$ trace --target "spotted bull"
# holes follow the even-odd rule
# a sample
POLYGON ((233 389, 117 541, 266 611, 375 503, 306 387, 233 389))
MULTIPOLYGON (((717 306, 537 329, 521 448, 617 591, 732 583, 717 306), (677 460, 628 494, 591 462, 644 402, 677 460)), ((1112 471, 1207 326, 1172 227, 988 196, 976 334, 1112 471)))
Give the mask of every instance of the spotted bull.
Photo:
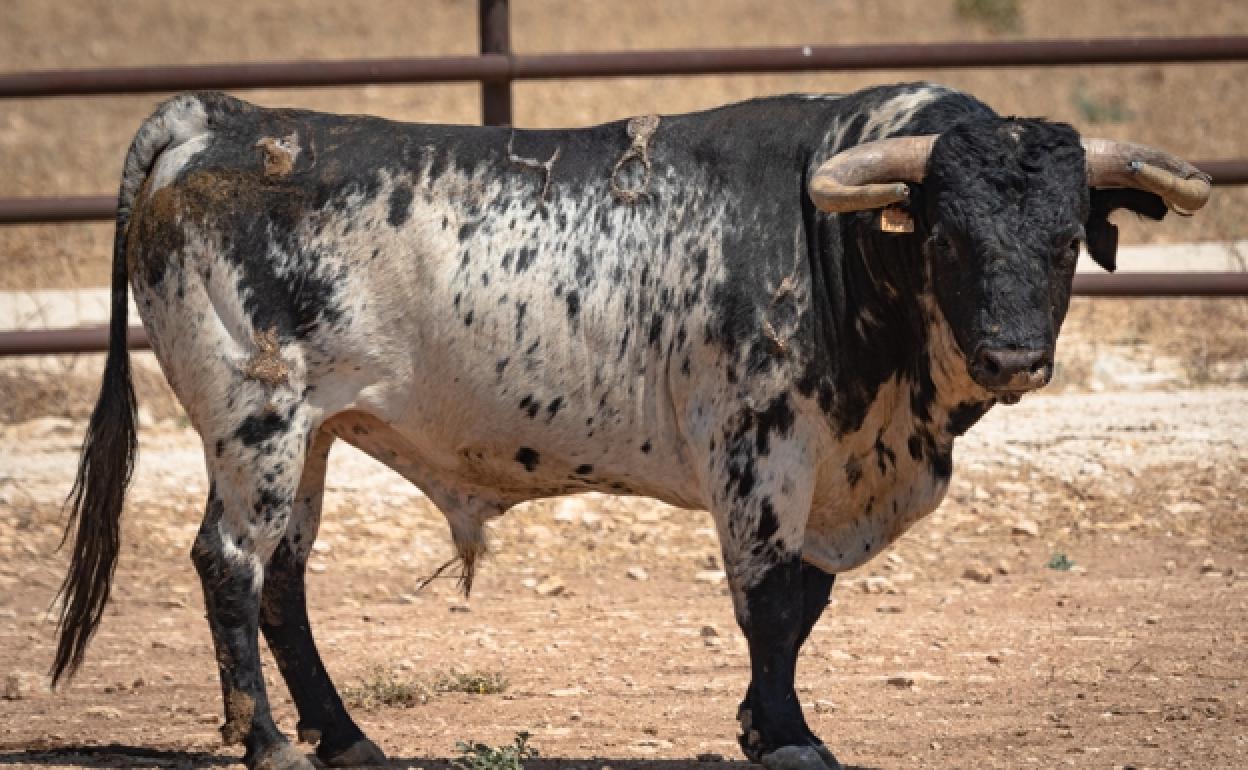
POLYGON ((164 372, 203 442, 211 486, 192 558, 202 580, 225 703, 224 739, 245 744, 248 767, 310 767, 272 721, 257 649, 262 631, 298 708, 298 732, 330 766, 368 765, 384 758, 346 712, 314 645, 305 605, 303 570, 318 530, 327 457, 336 439, 358 447, 420 487, 447 518, 467 589, 484 548, 484 524, 522 501, 589 490, 645 496, 713 514, 738 621, 748 641, 753 675, 738 713, 744 754, 774 769, 831 770, 838 763, 804 720, 793 686, 797 652, 825 607, 836 574, 870 560, 941 501, 951 476, 953 443, 996 403, 1011 403, 1047 382, 1081 244, 1106 269, 1114 268, 1117 208, 1160 220, 1169 207, 1190 212, 1206 202, 1210 181, 1187 163, 1149 147, 1086 138, 1062 123, 1000 116, 966 93, 912 83, 835 96, 766 98, 694 114, 644 117, 576 130, 527 130, 411 124, 255 106, 218 93, 181 94, 142 124, 125 161, 116 231, 111 346, 71 500, 76 530, 53 678, 74 672, 101 617, 118 552, 118 523, 137 440, 125 334, 129 286, 164 372))

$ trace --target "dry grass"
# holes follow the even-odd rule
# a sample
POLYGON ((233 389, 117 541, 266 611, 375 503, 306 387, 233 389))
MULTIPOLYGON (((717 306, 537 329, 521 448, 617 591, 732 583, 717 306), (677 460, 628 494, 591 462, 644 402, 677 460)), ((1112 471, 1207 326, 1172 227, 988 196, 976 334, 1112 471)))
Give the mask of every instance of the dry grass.
POLYGON ((359 683, 342 688, 342 697, 347 707, 368 710, 376 710, 382 708, 408 708, 427 703, 434 692, 421 682, 402 677, 391 667, 378 665, 370 669, 359 683))
POLYGON ((377 666, 368 670, 359 683, 343 688, 343 698, 349 707, 371 710, 382 708, 408 708, 426 703, 436 695, 454 693, 473 695, 491 695, 503 693, 509 685, 507 678, 499 671, 451 669, 435 673, 427 679, 419 679, 406 676, 397 669, 389 666, 377 666))

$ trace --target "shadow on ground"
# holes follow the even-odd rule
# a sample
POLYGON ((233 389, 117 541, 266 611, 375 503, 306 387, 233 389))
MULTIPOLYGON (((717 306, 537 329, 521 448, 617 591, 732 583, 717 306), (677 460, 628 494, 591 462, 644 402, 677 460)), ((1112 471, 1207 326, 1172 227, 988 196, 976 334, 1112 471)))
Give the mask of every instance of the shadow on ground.
MULTIPOLYGON (((88 768, 185 768, 242 766, 238 755, 153 749, 120 745, 105 746, 70 746, 55 748, 28 749, 0 748, 0 766, 36 766, 69 765, 88 768)), ((572 770, 576 768, 596 770, 608 765, 612 770, 746 770, 757 766, 743 760, 650 759, 586 758, 547 757, 525 761, 525 770, 572 770)), ((450 770, 459 768, 454 759, 442 757, 391 757, 384 767, 397 768, 423 768, 427 770, 450 770)), ((867 766, 843 765, 843 770, 878 770, 867 766)))

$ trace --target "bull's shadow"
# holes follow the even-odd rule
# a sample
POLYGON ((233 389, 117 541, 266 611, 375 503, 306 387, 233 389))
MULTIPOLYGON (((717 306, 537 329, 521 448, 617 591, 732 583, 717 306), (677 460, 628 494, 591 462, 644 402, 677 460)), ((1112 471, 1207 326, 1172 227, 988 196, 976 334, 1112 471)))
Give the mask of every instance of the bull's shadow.
MULTIPOLYGON (((166 768, 239 767, 241 763, 239 756, 219 753, 161 750, 115 744, 107 746, 67 746, 55 748, 0 750, 0 766, 73 766, 89 768, 166 768)), ((607 765, 613 770, 744 770, 759 767, 743 760, 702 761, 695 759, 625 759, 605 757, 581 758, 541 757, 524 762, 525 770, 598 770, 607 765)), ((391 757, 387 764, 380 767, 397 768, 419 767, 428 770, 458 770, 453 757, 391 757)), ((843 765, 844 770, 879 770, 869 766, 843 765)))

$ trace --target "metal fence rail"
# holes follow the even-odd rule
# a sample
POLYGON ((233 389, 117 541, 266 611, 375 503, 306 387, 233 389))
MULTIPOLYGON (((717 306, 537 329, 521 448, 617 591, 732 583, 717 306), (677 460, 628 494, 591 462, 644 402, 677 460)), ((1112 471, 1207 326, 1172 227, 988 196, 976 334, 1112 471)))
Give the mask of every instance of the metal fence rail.
MULTIPOLYGON (((0 98, 106 95, 178 91, 192 89, 240 89, 463 82, 502 84, 523 80, 809 72, 1000 67, 1123 65, 1154 63, 1204 63, 1248 60, 1248 36, 1216 36, 1169 38, 1117 38, 983 42, 795 46, 728 49, 688 49, 552 54, 508 54, 508 36, 495 24, 482 23, 481 56, 420 57, 323 61, 298 61, 63 70, 0 74, 0 98)), ((494 116, 499 123, 510 123, 510 110, 494 116)))
MULTIPOLYGON (((1248 62, 1248 36, 1163 37, 987 42, 796 46, 761 48, 526 54, 510 52, 508 0, 479 0, 481 55, 323 61, 297 61, 0 73, 0 99, 109 95, 205 89, 239 89, 462 82, 481 83, 484 122, 488 125, 509 125, 512 120, 511 83, 520 80, 954 68, 1248 62)), ((1089 296, 1248 296, 1248 273, 1144 273, 1121 275, 1078 275, 1074 293, 1089 296)), ((101 196, 0 199, 0 225, 111 221, 115 213, 116 197, 101 196)), ((0 332, 0 356, 102 351, 107 348, 106 328, 0 332)), ((1248 185, 1248 159, 1217 159, 1195 163, 1220 185, 1248 185)), ((132 348, 147 347, 146 335, 139 326, 128 330, 132 348)))

